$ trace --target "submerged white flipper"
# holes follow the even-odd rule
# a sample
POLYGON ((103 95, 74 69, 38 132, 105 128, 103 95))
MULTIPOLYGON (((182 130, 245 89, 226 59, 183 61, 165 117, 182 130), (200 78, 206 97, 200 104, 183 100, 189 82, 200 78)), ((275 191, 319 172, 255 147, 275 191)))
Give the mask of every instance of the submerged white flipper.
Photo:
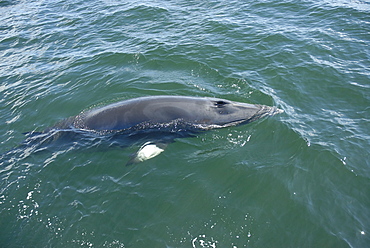
POLYGON ((142 162, 155 157, 159 155, 159 154, 163 152, 167 145, 167 144, 160 143, 158 144, 151 142, 146 142, 145 144, 141 146, 141 147, 135 155, 128 161, 126 165, 129 165, 142 162))

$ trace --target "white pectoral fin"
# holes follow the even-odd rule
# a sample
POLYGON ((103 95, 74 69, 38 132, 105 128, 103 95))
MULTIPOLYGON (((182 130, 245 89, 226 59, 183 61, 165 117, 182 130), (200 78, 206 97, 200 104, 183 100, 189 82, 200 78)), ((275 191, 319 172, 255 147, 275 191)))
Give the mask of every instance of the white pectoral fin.
POLYGON ((132 158, 128 161, 126 165, 129 165, 142 162, 155 157, 159 155, 159 154, 163 152, 167 145, 168 144, 161 143, 155 144, 157 143, 150 142, 146 142, 145 144, 141 146, 137 153, 134 154, 132 158))

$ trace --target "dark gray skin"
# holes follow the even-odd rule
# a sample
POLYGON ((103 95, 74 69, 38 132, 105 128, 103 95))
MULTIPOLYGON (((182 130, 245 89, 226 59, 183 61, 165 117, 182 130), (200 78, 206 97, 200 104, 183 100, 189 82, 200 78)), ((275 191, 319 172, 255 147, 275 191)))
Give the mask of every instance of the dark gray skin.
POLYGON ((225 99, 181 96, 150 96, 132 99, 112 104, 85 112, 70 118, 56 126, 66 128, 71 127, 79 129, 102 131, 114 131, 125 130, 131 128, 155 128, 160 125, 169 124, 177 124, 182 123, 181 128, 187 126, 193 129, 207 130, 208 129, 226 127, 235 125, 248 123, 269 115, 274 115, 283 111, 276 108, 263 105, 257 105, 230 101, 225 99))
POLYGON ((192 136, 198 132, 211 129, 245 124, 267 116, 275 115, 284 111, 273 107, 236 102, 217 98, 190 97, 184 96, 151 96, 137 98, 119 102, 83 112, 79 115, 68 118, 41 133, 37 132, 29 133, 27 139, 18 147, 6 153, 11 156, 15 153, 25 151, 30 152, 30 148, 35 152, 47 150, 54 148, 60 149, 71 144, 84 147, 97 147, 101 144, 124 147, 134 144, 144 144, 128 164, 141 162, 156 156, 164 150, 166 146, 177 138, 192 136))

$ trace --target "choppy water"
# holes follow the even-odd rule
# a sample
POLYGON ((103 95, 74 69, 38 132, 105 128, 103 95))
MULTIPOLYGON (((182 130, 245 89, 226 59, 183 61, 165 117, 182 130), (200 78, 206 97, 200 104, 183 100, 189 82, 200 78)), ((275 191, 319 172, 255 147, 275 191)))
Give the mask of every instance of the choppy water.
POLYGON ((1 156, 0 165, 0 247, 274 247, 370 247, 370 133, 370 2, 357 0, 209 1, 176 0, 172 1, 43 1, 1 0, 0 5, 0 72, 1 154, 15 147, 24 139, 24 132, 42 130, 69 116, 75 115, 85 109, 129 98, 150 95, 176 95, 215 96, 237 101, 273 105, 285 110, 284 114, 244 126, 216 130, 191 138, 179 139, 158 157, 133 167, 124 166, 130 154, 138 150, 137 146, 126 149, 75 149, 74 144, 49 152, 36 153, 27 149, 12 156, 1 156))

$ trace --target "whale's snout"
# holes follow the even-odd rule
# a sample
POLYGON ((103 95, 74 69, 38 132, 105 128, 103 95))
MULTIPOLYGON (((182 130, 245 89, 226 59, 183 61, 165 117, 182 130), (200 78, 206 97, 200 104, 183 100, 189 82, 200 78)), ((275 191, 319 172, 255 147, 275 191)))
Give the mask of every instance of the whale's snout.
POLYGON ((264 106, 269 108, 268 113, 269 116, 272 116, 278 114, 284 113, 284 110, 280 109, 276 107, 274 107, 264 106))
POLYGON ((255 120, 263 118, 269 116, 273 116, 284 112, 285 111, 274 106, 273 107, 264 105, 256 105, 260 107, 260 110, 256 112, 252 119, 255 120))

